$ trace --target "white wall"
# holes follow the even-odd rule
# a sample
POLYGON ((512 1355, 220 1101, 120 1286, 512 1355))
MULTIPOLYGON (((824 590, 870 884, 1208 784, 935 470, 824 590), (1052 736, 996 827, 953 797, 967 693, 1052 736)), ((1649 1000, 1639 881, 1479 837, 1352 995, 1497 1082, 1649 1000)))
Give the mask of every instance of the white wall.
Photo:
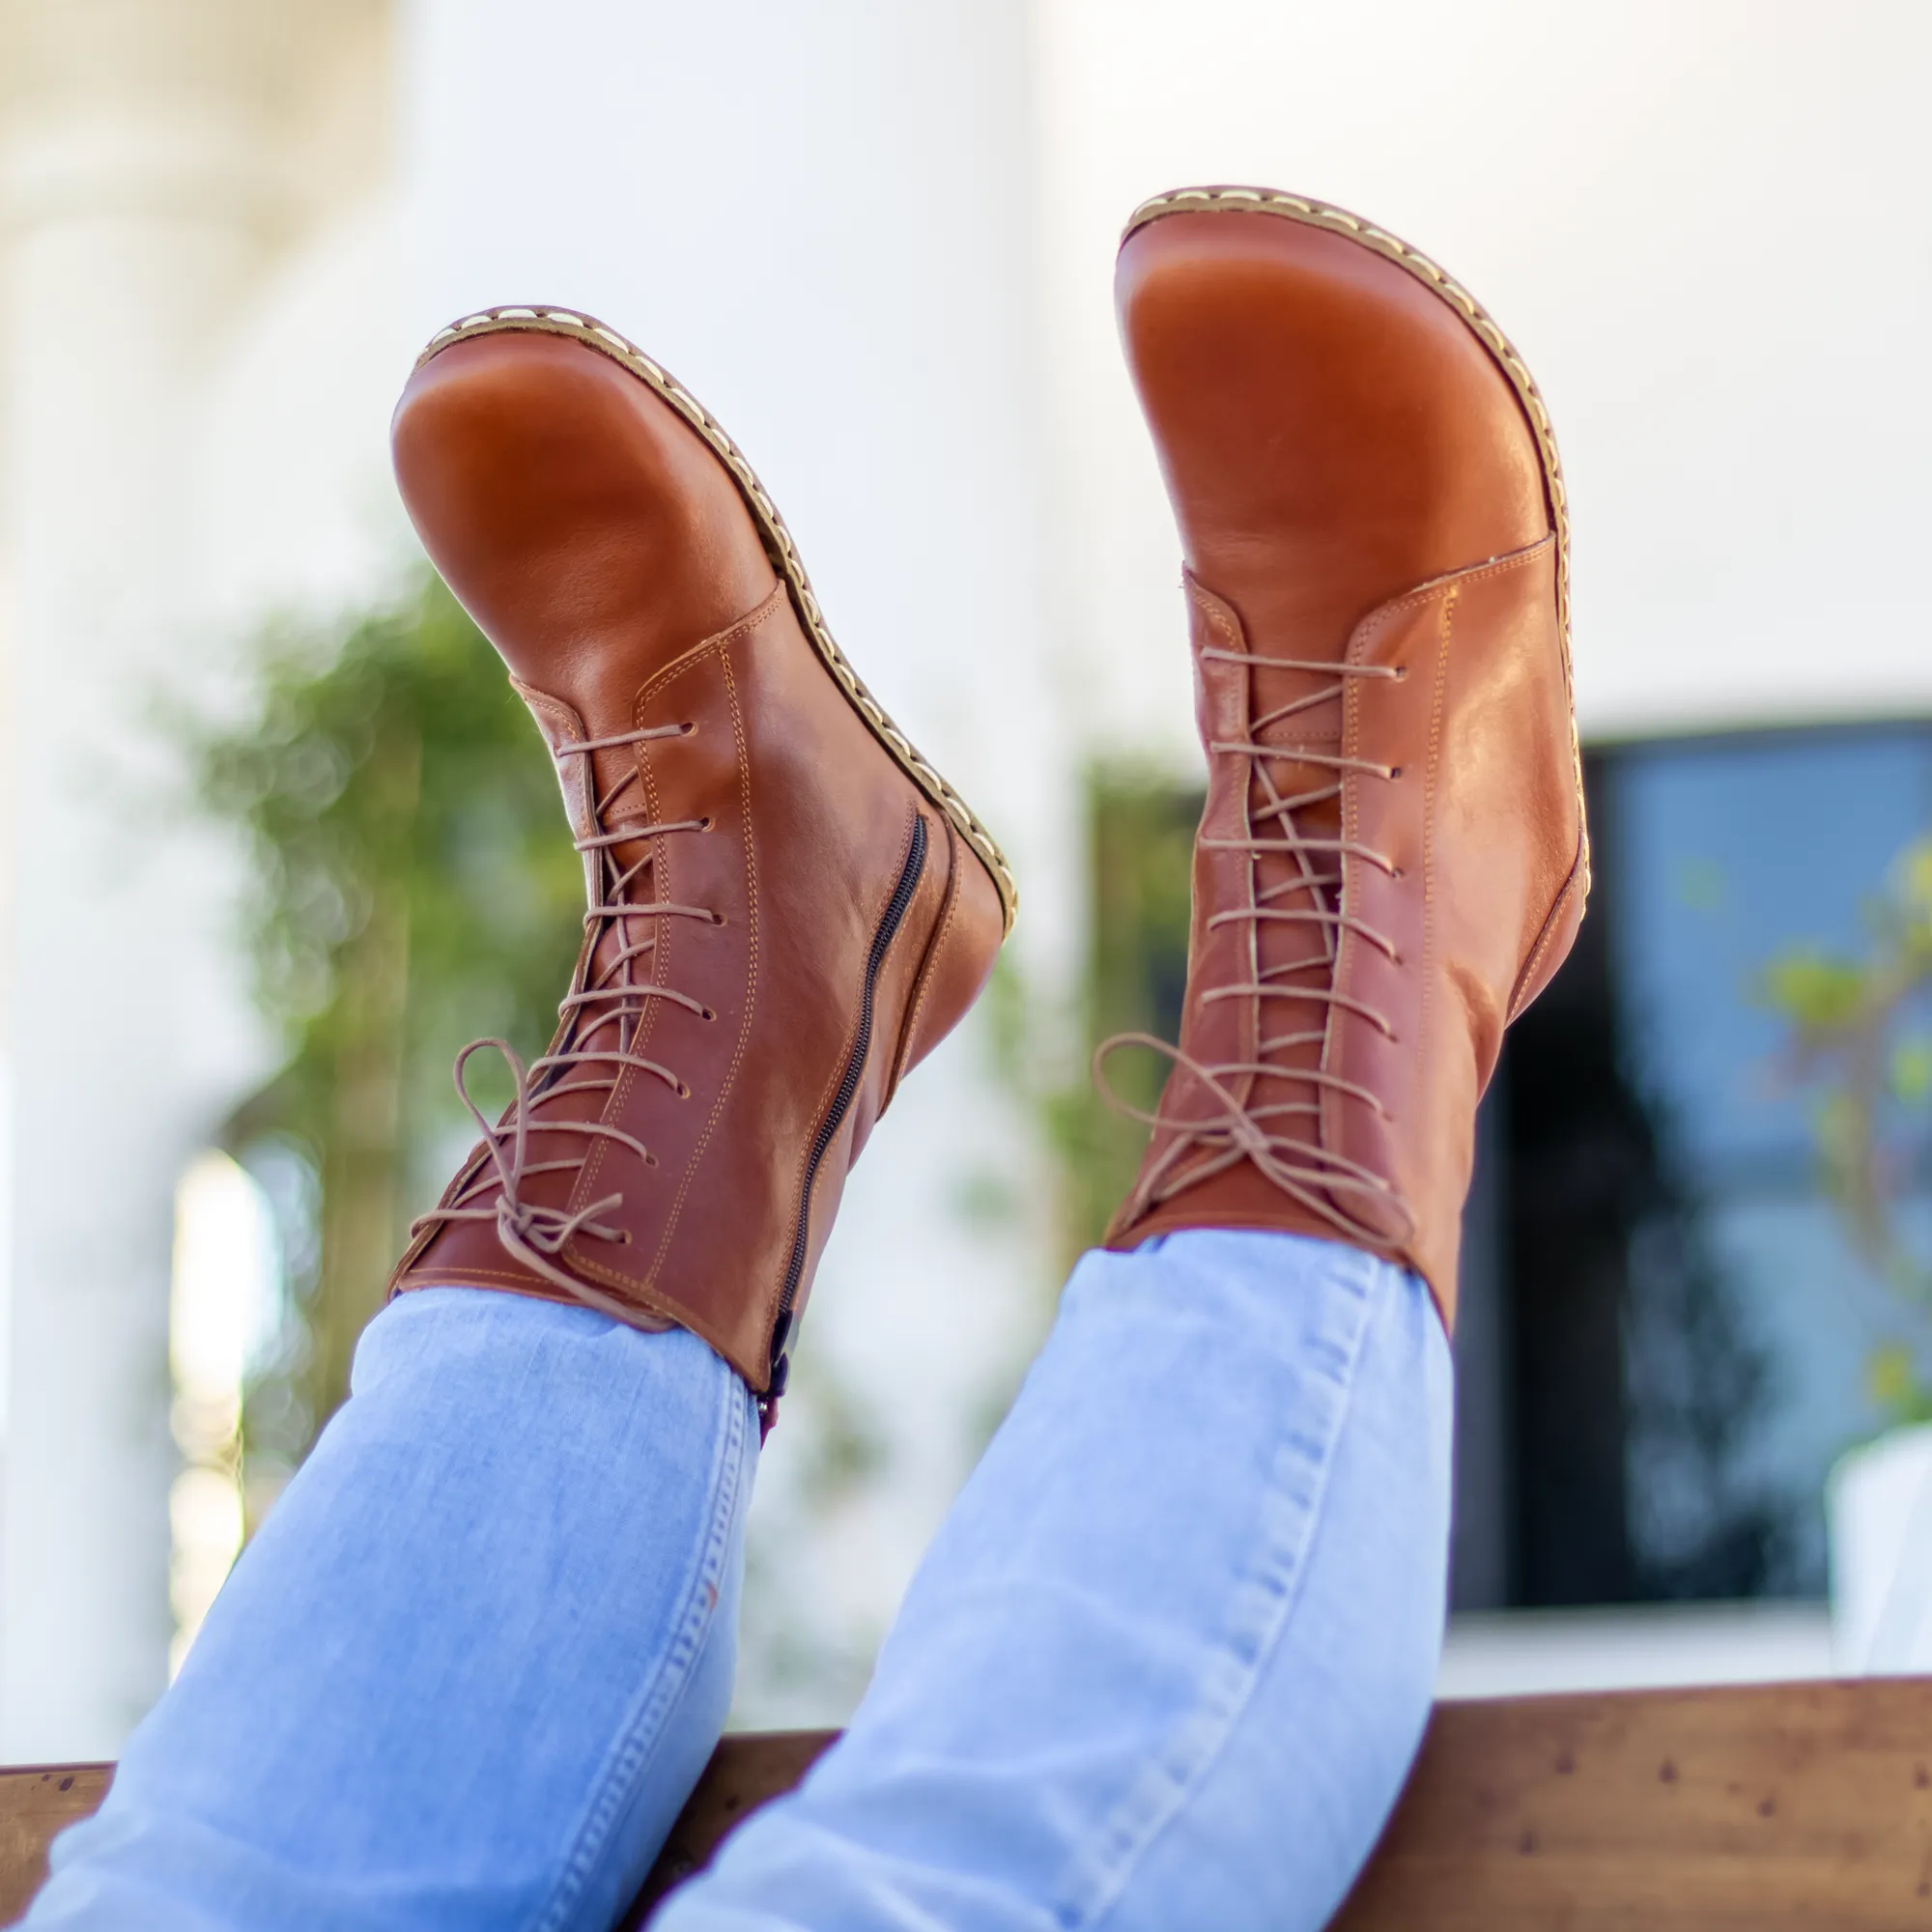
POLYGON ((1600 733, 1932 703, 1932 641, 1914 580, 1932 508, 1932 251, 1926 244, 1932 129, 1922 92, 1932 65, 1932 11, 1913 0, 1623 0, 1616 6, 1550 6, 1547 0, 1353 0, 1347 6, 1224 0, 1043 0, 1040 11, 1054 371, 1061 399, 1073 638, 1105 707, 1106 735, 1190 748, 1173 536, 1113 339, 1108 282, 1118 227, 1140 198, 1183 183, 1252 183, 1304 191, 1365 214, 1430 253, 1478 296, 1522 351, 1551 406, 1574 498, 1577 690, 1585 730, 1600 733))

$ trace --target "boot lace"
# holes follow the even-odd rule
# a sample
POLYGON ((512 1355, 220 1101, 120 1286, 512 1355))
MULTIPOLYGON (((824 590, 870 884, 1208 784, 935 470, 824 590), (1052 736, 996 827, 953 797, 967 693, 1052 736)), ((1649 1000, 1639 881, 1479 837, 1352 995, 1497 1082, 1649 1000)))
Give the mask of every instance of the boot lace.
POLYGON ((1400 964, 1394 941, 1349 910, 1343 862, 1351 856, 1396 879, 1401 871, 1385 855, 1352 840, 1303 835, 1295 814, 1340 798, 1348 773, 1393 781, 1401 768, 1289 743, 1265 743, 1263 736, 1302 713, 1344 696, 1349 680, 1396 680, 1402 668, 1266 657, 1208 645, 1200 658, 1258 669, 1311 673, 1330 681, 1250 721, 1245 738, 1208 742, 1209 754, 1240 758, 1247 764, 1248 837, 1202 838, 1204 849, 1244 851, 1250 859, 1251 903, 1212 914, 1208 926, 1278 923, 1307 930, 1313 949, 1302 956, 1199 993, 1200 1005, 1254 1000, 1264 1024, 1274 1002, 1287 1008, 1289 1031, 1258 1038, 1255 1060, 1208 1065, 1174 1044, 1143 1032, 1119 1033, 1098 1044, 1092 1072, 1103 1098, 1118 1111, 1174 1136, 1156 1158, 1147 1163, 1120 1218, 1123 1227, 1180 1192, 1247 1159, 1279 1189, 1351 1241, 1385 1247, 1391 1236, 1358 1210, 1367 1205, 1394 1213, 1406 1239, 1414 1218, 1390 1181, 1321 1144, 1321 1093, 1333 1093, 1392 1118, 1378 1094, 1320 1065, 1284 1067, 1269 1057, 1304 1046, 1326 1046, 1330 1011, 1349 1010, 1394 1041, 1395 1033, 1384 1015, 1332 984, 1341 937, 1350 932, 1400 964), (1114 1092, 1105 1069, 1111 1055, 1127 1046, 1152 1050, 1191 1076, 1216 1112, 1192 1120, 1139 1107, 1114 1092), (1274 772, 1287 763, 1334 775, 1314 789, 1285 796, 1274 772), (1251 1095, 1262 1081, 1317 1089, 1316 1097, 1256 1104, 1251 1095), (1266 884, 1264 869, 1279 861, 1286 875, 1266 884))
MULTIPOLYGON (((582 768, 591 804, 589 832, 574 840, 575 850, 592 859, 584 923, 587 938, 570 990, 557 1010, 565 1025, 559 1047, 526 1065, 506 1039, 474 1039, 459 1053, 452 1067, 456 1090, 479 1128, 486 1159, 450 1201, 416 1219, 411 1234, 446 1222, 491 1221, 506 1253, 548 1283, 636 1325, 638 1316, 564 1270, 554 1258, 577 1236, 626 1245, 631 1236, 604 1220, 623 1205, 620 1191, 569 1210, 526 1201, 523 1184, 536 1175, 577 1171, 598 1140, 616 1144, 652 1168, 657 1157, 637 1137, 602 1121, 544 1117, 542 1109, 564 1094, 611 1092, 629 1070, 661 1081, 680 1098, 690 1098, 690 1086, 668 1066, 633 1050, 650 1000, 668 1001, 710 1022, 718 1015, 702 1001, 639 972, 655 950, 656 920, 683 917, 720 925, 724 918, 708 908, 634 896, 654 854, 621 867, 614 847, 666 835, 708 831, 708 817, 654 823, 610 819, 611 809, 640 778, 635 761, 606 794, 595 796, 594 765, 582 768), (488 1048, 498 1053, 511 1070, 515 1097, 494 1126, 468 1091, 467 1069, 472 1056, 488 1048), (534 1138, 547 1135, 578 1138, 587 1144, 561 1158, 532 1159, 534 1138), (600 965, 598 952, 609 936, 616 942, 600 965)), ((690 735, 697 727, 689 723, 643 728, 552 748, 557 765, 603 751, 690 735)))

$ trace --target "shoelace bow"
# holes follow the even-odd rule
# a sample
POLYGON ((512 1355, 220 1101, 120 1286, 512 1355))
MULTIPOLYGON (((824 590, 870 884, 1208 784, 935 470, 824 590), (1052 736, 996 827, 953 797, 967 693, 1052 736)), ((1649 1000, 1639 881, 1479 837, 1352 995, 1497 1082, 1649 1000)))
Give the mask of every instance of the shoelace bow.
MULTIPOLYGON (((558 1014, 570 1023, 561 1049, 538 1058, 526 1067, 509 1042, 494 1037, 473 1040, 457 1055, 453 1070, 457 1092, 478 1125, 489 1159, 451 1201, 418 1218, 411 1232, 449 1221, 493 1221, 503 1250, 541 1278, 577 1298, 636 1320, 553 1260, 576 1236, 627 1244, 629 1234, 601 1220, 623 1204, 618 1191, 571 1211, 525 1201, 522 1184, 535 1175, 576 1171, 590 1152, 588 1146, 568 1158, 531 1160, 531 1137, 551 1133, 616 1143, 652 1168, 658 1160, 641 1142, 614 1125, 591 1120, 539 1118, 537 1110, 566 1094, 610 1093, 629 1068, 658 1079, 686 1099, 692 1091, 672 1069, 631 1050, 649 1000, 668 1000, 710 1021, 717 1014, 697 998, 637 976, 636 968, 655 948, 655 936, 631 939, 631 922, 679 917, 723 923, 711 909, 629 896, 652 863, 651 852, 623 868, 613 855, 616 845, 709 828, 708 818, 652 823, 626 821, 609 830, 607 812, 640 775, 635 762, 606 794, 596 797, 594 766, 585 766, 585 784, 593 801, 590 833, 573 841, 580 854, 594 855, 593 881, 583 921, 590 940, 558 1014), (499 1124, 493 1125, 469 1094, 465 1073, 472 1054, 494 1047, 511 1069, 516 1093, 499 1124), (600 966, 599 946, 613 929, 617 947, 600 966), (600 1067, 609 1073, 574 1079, 571 1074, 600 1067)), ((654 740, 689 735, 696 726, 679 723, 553 747, 556 762, 654 740)))
POLYGON ((1102 1041, 1094 1054, 1093 1075, 1105 1100, 1122 1112, 1175 1136, 1144 1171, 1127 1205, 1128 1221, 1246 1158, 1278 1188, 1350 1238, 1383 1245, 1388 1233, 1350 1210, 1350 1198, 1393 1208, 1406 1231, 1414 1217, 1387 1179, 1309 1137, 1277 1132, 1269 1123, 1287 1117, 1321 1117, 1321 1097, 1256 1105, 1237 1089, 1245 1080, 1249 1095, 1264 1079, 1337 1093, 1391 1118, 1376 1094, 1322 1067, 1271 1065, 1269 1056, 1326 1041, 1329 1009, 1351 1011, 1393 1040, 1394 1032, 1383 1014, 1335 988, 1332 976, 1342 935, 1350 932, 1398 961, 1393 941, 1348 910, 1343 862, 1352 856, 1397 878, 1400 869, 1382 854, 1351 840, 1303 836, 1294 814, 1339 798, 1348 772, 1392 781, 1401 769, 1290 743, 1264 743, 1262 734, 1306 711, 1344 696, 1349 678, 1394 680, 1403 674, 1399 668, 1279 659, 1208 645, 1199 655, 1207 661, 1325 676, 1333 681, 1250 721, 1245 739, 1208 742, 1209 754, 1242 757, 1249 767, 1244 796, 1264 793, 1259 809, 1250 808, 1248 838, 1202 839, 1207 848, 1249 853, 1253 903, 1211 915, 1208 927, 1273 923, 1313 927, 1321 950, 1199 995, 1202 1005, 1238 999, 1289 1002, 1317 1007, 1323 1024, 1257 1039, 1256 1060, 1207 1065, 1176 1045, 1142 1032, 1122 1033, 1102 1041), (1104 1065, 1113 1052, 1130 1045, 1151 1049, 1189 1074, 1220 1110, 1217 1118, 1187 1119, 1139 1107, 1113 1092, 1104 1065), (1330 770, 1334 781, 1309 791, 1284 797, 1272 767, 1290 763, 1330 770), (1282 858, 1287 876, 1265 885, 1264 863, 1282 858), (1283 983, 1317 968, 1323 974, 1317 984, 1283 983), (1271 824, 1278 837, 1256 836, 1271 824), (1305 905, 1280 904, 1298 895, 1305 905))

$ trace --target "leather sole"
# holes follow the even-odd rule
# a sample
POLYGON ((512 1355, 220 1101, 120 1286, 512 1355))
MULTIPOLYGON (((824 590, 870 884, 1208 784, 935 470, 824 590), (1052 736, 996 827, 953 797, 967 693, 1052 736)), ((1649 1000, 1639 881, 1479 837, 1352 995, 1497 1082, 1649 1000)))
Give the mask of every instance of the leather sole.
POLYGON ((857 675, 828 629, 790 531, 747 459, 718 422, 675 378, 617 332, 580 311, 537 305, 510 305, 481 311, 457 321, 435 335, 416 359, 416 369, 458 342, 498 332, 535 332, 566 337, 614 361, 674 410, 695 430, 725 469, 751 515, 772 565, 785 587, 806 635, 844 697, 881 746, 950 822, 991 877, 1000 899, 1006 929, 1010 932, 1018 903, 1017 885, 1000 847, 958 793, 909 741, 857 675))
MULTIPOLYGON (((1491 316, 1464 288, 1428 257, 1389 232, 1344 210, 1306 197, 1253 186, 1210 185, 1174 189, 1151 198, 1134 211, 1122 233, 1122 243, 1147 225, 1169 215, 1199 213, 1242 213, 1271 216, 1334 233, 1399 266, 1443 301, 1479 341, 1514 388, 1534 439, 1542 464, 1551 526, 1557 540, 1556 595, 1566 694, 1572 698, 1572 738, 1581 824, 1582 772, 1575 717, 1570 609, 1569 522, 1566 488, 1548 411, 1523 358, 1491 316)), ((1587 841, 1579 865, 1588 880, 1587 841)))

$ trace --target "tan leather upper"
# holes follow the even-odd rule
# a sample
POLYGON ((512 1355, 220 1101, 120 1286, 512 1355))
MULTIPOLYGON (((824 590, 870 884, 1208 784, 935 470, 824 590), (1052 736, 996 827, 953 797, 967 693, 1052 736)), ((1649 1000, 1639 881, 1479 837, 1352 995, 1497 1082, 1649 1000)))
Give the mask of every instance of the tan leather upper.
POLYGON ((437 567, 504 657, 554 755, 587 875, 586 941, 551 1052, 566 1062, 533 1073, 520 1157, 515 1106, 466 1164, 398 1267, 395 1288, 474 1284, 583 1302, 647 1327, 671 1320, 702 1335, 763 1393, 803 1309, 847 1170, 905 1071, 955 1024, 984 983, 1005 926, 995 884, 949 821, 878 742, 811 645, 731 476, 692 428, 635 374, 583 341, 512 329, 458 341, 419 366, 395 414, 394 463, 407 507, 437 567))
POLYGON ((1108 1236, 1116 1247, 1182 1226, 1271 1227, 1350 1240, 1416 1267, 1453 1320, 1461 1212, 1472 1164, 1474 1113, 1508 1023, 1547 981, 1570 947, 1587 892, 1587 865, 1552 514, 1554 487, 1518 389, 1456 307, 1397 260, 1323 225, 1253 210, 1170 213, 1131 231, 1119 257, 1118 298, 1125 348, 1181 533, 1209 790, 1196 853, 1188 992, 1179 1046, 1141 1178, 1108 1236))

